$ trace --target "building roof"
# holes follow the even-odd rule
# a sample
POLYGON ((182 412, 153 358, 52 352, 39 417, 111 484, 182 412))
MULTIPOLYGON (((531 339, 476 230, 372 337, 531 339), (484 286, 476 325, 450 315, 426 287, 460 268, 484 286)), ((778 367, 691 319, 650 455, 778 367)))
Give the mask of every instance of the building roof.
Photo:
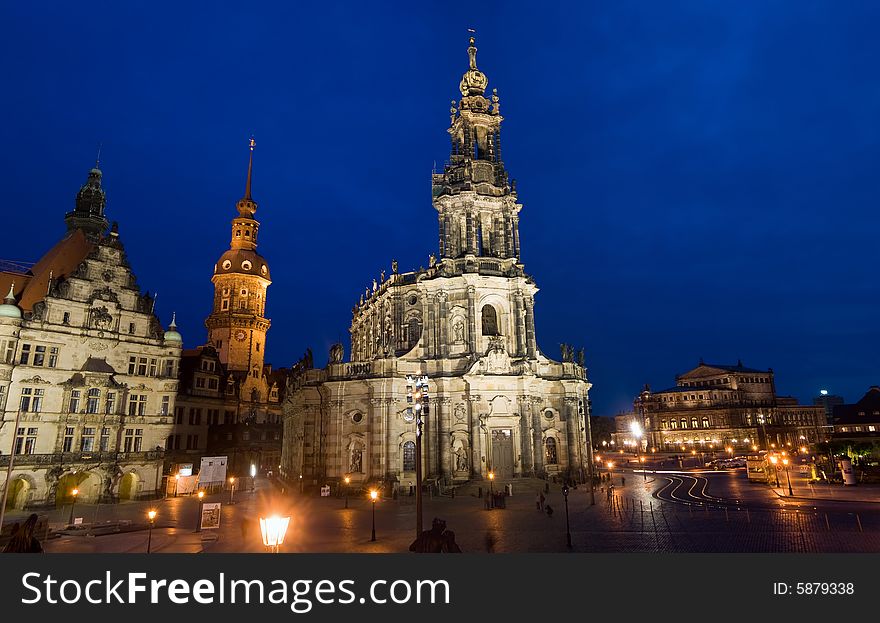
POLYGON ((702 366, 719 369, 730 372, 759 373, 766 373, 770 371, 751 368, 743 366, 742 362, 738 361, 736 365, 704 363, 699 365, 702 366))
POLYGON ((106 358, 89 357, 80 370, 84 372, 91 372, 115 374, 116 372, 114 368, 106 361, 106 358))
POLYGON ((833 418, 834 424, 851 424, 874 423, 880 422, 880 387, 876 386, 872 386, 860 400, 854 404, 834 405, 833 410, 833 418))

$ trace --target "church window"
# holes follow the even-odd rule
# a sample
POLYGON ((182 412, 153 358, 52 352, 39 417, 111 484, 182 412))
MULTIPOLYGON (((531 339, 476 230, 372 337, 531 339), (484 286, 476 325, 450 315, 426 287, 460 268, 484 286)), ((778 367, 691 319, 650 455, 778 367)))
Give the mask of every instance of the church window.
POLYGON ((698 427, 698 421, 696 417, 692 417, 691 420, 691 426, 693 429, 697 429, 698 427))
POLYGON ((408 347, 411 348, 415 347, 418 343, 421 333, 421 328, 419 320, 416 318, 412 318, 409 322, 407 328, 407 337, 408 347))
POLYGON ((256 342, 256 351, 259 352, 260 352, 260 343, 258 342, 256 342))
POLYGON ((558 464, 557 444, 555 437, 548 437, 545 442, 545 463, 548 465, 554 465, 558 464))
POLYGON ((242 288, 240 291, 240 296, 245 297, 249 296, 248 295, 248 291, 246 288, 242 288))
POLYGON ((252 264, 249 260, 244 260, 241 265, 242 269, 248 271, 252 268, 252 264))
POLYGON ((226 287, 225 286, 222 290, 222 294, 224 297, 228 297, 230 294, 230 288, 226 287))
POLYGON ((683 429, 687 429, 688 427, 687 419, 685 418, 681 418, 680 422, 682 430, 683 429))
POLYGON ((670 419, 671 429, 677 429, 678 427, 678 423, 676 419, 670 419))
POLYGON ((229 299, 223 299, 221 302, 221 311, 225 311, 229 309, 229 299))
POLYGON ((228 270, 231 266, 231 261, 229 260, 225 260, 222 265, 223 269, 224 269, 228 270))
POLYGON ((416 466, 415 459, 415 443, 412 441, 408 441, 403 444, 403 471, 408 472, 415 471, 416 466))
POLYGON ((64 312, 63 314, 63 318, 62 323, 65 324, 69 324, 70 322, 70 313, 68 312, 64 312))
POLYGON ((552 420, 554 416, 553 411, 549 409, 546 409, 544 413, 545 418, 552 420))
POLYGON ((416 295, 411 295, 408 300, 409 305, 413 306, 417 304, 418 299, 416 295))
POLYGON ((352 420, 355 424, 360 423, 363 419, 363 415, 361 412, 357 411, 352 414, 351 418, 352 420))
POLYGON ((247 308, 247 302, 245 301, 240 301, 239 306, 240 309, 242 310, 246 310, 247 308))
POLYGON ((708 417, 703 417, 702 420, 702 424, 703 428, 709 428, 710 425, 708 417))
POLYGON ((482 309, 482 334, 486 336, 495 336, 500 335, 498 328, 497 313, 495 309, 492 305, 485 305, 482 309))
POLYGON ((246 229, 245 232, 245 238, 250 238, 250 230, 246 229))
POLYGON ((261 273, 264 275, 266 275, 268 271, 266 265, 262 265, 261 268, 261 273))
POLYGON ((236 230, 235 235, 238 238, 242 237, 241 236, 241 230, 236 230))

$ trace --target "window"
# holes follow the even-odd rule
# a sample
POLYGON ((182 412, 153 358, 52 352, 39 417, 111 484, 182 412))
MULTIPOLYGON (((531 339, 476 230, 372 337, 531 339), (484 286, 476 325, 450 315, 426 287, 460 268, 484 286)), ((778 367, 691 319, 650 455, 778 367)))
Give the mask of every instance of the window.
POLYGON ((157 363, 157 359, 151 358, 149 364, 149 376, 153 377, 157 376, 158 367, 157 363))
POLYGON ((142 440, 143 429, 133 429, 129 428, 125 429, 124 442, 124 452, 141 452, 142 440))
POLYGON ((130 323, 129 326, 129 334, 134 334, 135 332, 136 326, 135 328, 135 323, 130 323))
POLYGON ((240 296, 243 297, 247 297, 248 295, 248 291, 246 288, 242 288, 240 291, 240 296))
POLYGON ((86 413, 95 414, 99 412, 100 389, 96 388, 91 388, 88 392, 86 411, 86 413))
POLYGON ((62 323, 66 325, 70 323, 70 313, 68 312, 63 312, 63 318, 62 323))
POLYGON ((72 390, 70 399, 69 404, 69 409, 68 409, 70 413, 78 413, 79 411, 80 396, 81 394, 80 390, 72 390))
POLYGON ((550 465, 554 465, 558 464, 557 444, 555 437, 548 437, 545 442, 545 464, 550 465))
POLYGON ((147 373, 147 357, 139 357, 138 360, 137 374, 144 377, 147 373))
POLYGON ((498 328, 497 315, 495 308, 491 305, 484 305, 481 312, 482 320, 482 334, 485 336, 493 336, 500 335, 498 328))
POLYGON ((186 446, 186 450, 194 450, 198 449, 198 445, 199 435, 195 434, 187 435, 186 446))
POLYGON ((91 452, 94 450, 95 434, 95 427, 84 427, 82 433, 80 446, 82 452, 91 452))
POLYGON ((15 444, 14 454, 18 455, 23 454, 34 454, 36 445, 37 429, 36 427, 21 427, 17 429, 15 444))
POLYGON ((5 409, 6 403, 6 386, 0 386, 0 414, 5 409))
POLYGON ((0 354, 2 354, 2 361, 5 363, 13 363, 14 359, 15 345, 15 340, 4 340, 0 342, 0 354))
POLYGON ((184 418, 184 407, 178 406, 175 411, 176 416, 175 421, 176 424, 183 424, 184 418))
POLYGON ((246 430, 242 432, 241 439, 244 441, 249 441, 250 439, 250 431, 246 430))
POLYGON ((195 387, 198 388, 204 388, 205 386, 205 378, 203 377, 197 377, 195 380, 195 387))
POLYGON ((696 417, 692 417, 691 420, 691 428, 696 429, 700 426, 698 426, 698 421, 696 417))
POLYGON ((707 417, 703 417, 702 420, 702 427, 704 428, 708 428, 710 427, 709 418, 707 417))
POLYGON ((107 395, 105 405, 105 412, 108 414, 115 414, 115 408, 116 392, 108 392, 107 395))
POLYGON ((33 363, 34 366, 43 366, 45 362, 46 347, 38 344, 35 348, 33 363))
POLYGON ((65 431, 63 439, 62 452, 71 452, 73 445, 74 427, 70 426, 65 427, 65 431))
POLYGON ((109 450, 109 441, 110 429, 107 427, 103 427, 101 430, 100 442, 99 451, 105 452, 109 450))
POLYGON ((221 311, 225 311, 229 309, 229 299, 223 299, 221 302, 221 311))
POLYGON ((52 368, 56 367, 59 353, 59 347, 50 347, 49 351, 48 366, 52 368))
POLYGON ((163 376, 168 377, 174 377, 174 359, 169 359, 164 361, 163 372, 163 376))
POLYGON ((23 412, 31 412, 36 413, 40 412, 42 400, 44 393, 44 389, 23 388, 20 403, 20 410, 23 412))
POLYGON ((201 425, 201 409, 190 408, 189 413, 189 425, 201 425))
POLYGON ((162 398, 160 410, 160 415, 166 416, 169 414, 170 404, 170 396, 163 396, 162 398))
POLYGON ((230 424, 234 423, 234 411, 231 411, 227 410, 225 411, 224 412, 224 424, 230 424))
POLYGON ((239 302, 239 308, 243 310, 247 309, 247 302, 243 300, 239 302))
POLYGON ((415 450, 415 443, 412 441, 406 441, 403 445, 403 471, 408 472, 415 471, 416 467, 415 450))
POLYGON ((132 394, 129 398, 129 403, 128 416, 143 416, 146 412, 146 407, 147 395, 142 395, 132 394))
POLYGON ((671 429, 677 429, 678 427, 678 423, 676 419, 670 419, 671 429))
POLYGON ((218 388, 218 379, 214 378, 212 378, 208 380, 208 388, 212 390, 217 390, 218 388))
POLYGON ((31 344, 22 344, 19 362, 22 365, 28 365, 30 360, 31 350, 31 344))

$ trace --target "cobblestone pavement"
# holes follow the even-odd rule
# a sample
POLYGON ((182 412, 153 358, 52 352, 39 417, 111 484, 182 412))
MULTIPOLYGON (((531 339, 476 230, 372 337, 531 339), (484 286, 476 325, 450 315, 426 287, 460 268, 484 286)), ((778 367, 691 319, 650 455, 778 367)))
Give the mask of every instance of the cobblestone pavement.
MULTIPOLYGON (((847 510, 829 509, 809 503, 795 507, 766 487, 749 484, 735 474, 725 480, 706 474, 706 487, 693 489, 712 503, 671 503, 654 497, 679 474, 616 474, 613 495, 597 488, 592 506, 588 486, 571 490, 568 500, 573 552, 880 552, 880 513, 856 508, 847 510)), ((262 552, 257 517, 271 509, 291 515, 291 525, 282 552, 405 552, 415 536, 415 498, 383 499, 375 504, 377 542, 370 542, 371 520, 370 501, 351 496, 347 510, 343 498, 281 497, 264 488, 252 493, 237 493, 238 504, 224 505, 220 530, 194 532, 197 500, 184 498, 101 507, 99 518, 109 515, 144 526, 143 518, 148 508, 155 505, 160 514, 152 539, 153 552, 262 552)), ((444 518, 464 552, 567 552, 565 504, 558 485, 551 485, 546 501, 554 510, 552 517, 536 509, 535 495, 544 481, 516 480, 505 509, 486 510, 484 500, 472 495, 425 499, 424 518, 427 528, 434 516, 444 518)), ((63 536, 45 543, 48 552, 113 552, 146 551, 147 530, 137 530, 104 536, 63 536)), ((205 501, 228 501, 221 494, 205 501)), ((92 508, 83 508, 85 516, 92 508)))

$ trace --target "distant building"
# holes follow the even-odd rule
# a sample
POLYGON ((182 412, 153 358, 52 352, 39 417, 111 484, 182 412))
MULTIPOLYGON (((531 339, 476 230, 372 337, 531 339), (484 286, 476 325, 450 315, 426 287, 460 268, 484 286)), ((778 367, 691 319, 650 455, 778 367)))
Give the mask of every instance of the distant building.
POLYGON ((231 475, 248 476, 252 466, 262 473, 277 469, 280 463, 282 440, 281 407, 287 376, 286 369, 273 370, 264 360, 267 333, 271 323, 266 316, 267 289, 271 283, 268 263, 256 250, 260 224, 254 217, 258 205, 252 198, 253 145, 252 141, 244 196, 237 203, 238 215, 232 220, 230 246, 216 262, 212 279, 214 285, 213 310, 204 323, 208 330, 208 344, 183 352, 180 370, 180 389, 174 416, 174 429, 167 441, 168 456, 166 462, 169 473, 173 473, 177 465, 192 463, 194 470, 198 470, 201 456, 228 456, 227 472, 231 475))
POLYGON ((110 232, 104 212, 106 199, 97 163, 76 196, 75 209, 64 215, 68 233, 32 267, 6 265, 0 276, 0 291, 8 294, 0 310, 0 467, 5 472, 13 461, 6 503, 8 508, 70 504, 74 488, 80 501, 89 502, 140 498, 155 495, 161 484, 164 443, 172 428, 182 341, 173 321, 166 332, 154 314, 154 298, 141 292, 125 252, 115 222, 110 232))
POLYGON ((740 361, 735 365, 706 364, 702 362, 695 368, 676 377, 676 387, 654 392, 647 385, 633 404, 646 434, 645 446, 662 451, 678 451, 685 449, 723 450, 730 447, 738 451, 760 449, 794 447, 823 440, 824 410, 821 406, 801 405, 793 397, 777 396, 772 369, 762 370, 744 367, 740 361))
POLYGON ((872 386, 860 400, 854 404, 835 405, 833 413, 834 440, 871 441, 875 439, 880 440, 880 387, 872 386))
MULTIPOLYGON (((615 415, 613 419, 614 423, 614 431, 611 435, 610 445, 614 446, 615 449, 634 450, 644 445, 644 435, 638 435, 637 433, 643 430, 641 420, 636 412, 629 412, 615 415)), ((594 433, 594 445, 601 445, 602 440, 598 440, 594 433)))
POLYGON ((827 425, 833 425, 833 412, 835 406, 845 404, 844 398, 838 395, 829 394, 828 390, 820 390, 820 395, 813 399, 813 404, 818 405, 823 407, 825 414, 827 425))

